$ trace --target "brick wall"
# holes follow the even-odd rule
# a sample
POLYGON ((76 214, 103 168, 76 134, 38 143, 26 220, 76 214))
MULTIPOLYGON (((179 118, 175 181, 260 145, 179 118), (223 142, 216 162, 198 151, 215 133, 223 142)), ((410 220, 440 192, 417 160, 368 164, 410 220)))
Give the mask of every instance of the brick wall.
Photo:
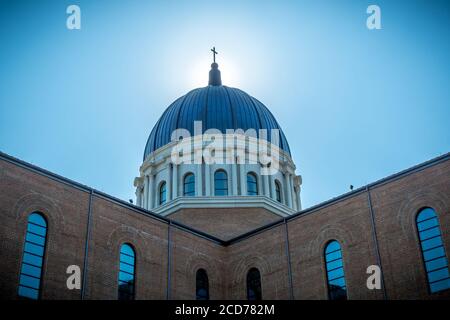
POLYGON ((450 298, 449 290, 438 294, 429 295, 427 286, 426 275, 422 259, 415 219, 418 212, 424 207, 432 207, 437 212, 448 260, 450 251, 450 161, 446 161, 422 171, 395 181, 374 188, 371 192, 381 257, 386 284, 388 299, 409 299, 450 298))
MULTIPOLYGON (((245 237, 223 242, 174 223, 169 226, 169 221, 103 194, 94 192, 91 203, 90 230, 85 293, 85 299, 116 299, 119 250, 122 243, 130 243, 136 251, 136 299, 195 299, 195 273, 200 268, 204 268, 208 274, 211 299, 246 299, 246 274, 253 266, 261 271, 263 299, 289 299, 292 294, 295 299, 327 299, 326 273, 323 254, 325 245, 331 240, 338 240, 342 248, 349 299, 384 299, 383 290, 368 290, 366 286, 366 268, 381 259, 387 299, 450 299, 450 290, 436 294, 429 294, 415 223, 417 212, 425 206, 433 207, 438 215, 448 258, 450 250, 450 160, 441 161, 407 174, 375 184, 370 187, 374 224, 366 190, 358 190, 338 199, 304 211, 292 218, 245 237)), ((82 268, 85 261, 86 234, 90 199, 90 189, 14 160, 2 158, 0 160, 0 275, 0 294, 3 299, 17 299, 17 289, 27 218, 32 211, 41 211, 48 221, 47 252, 45 256, 42 293, 42 299, 80 299, 81 291, 66 289, 66 266, 74 264, 82 268)), ((193 220, 191 225, 203 231, 227 238, 246 232, 252 224, 273 222, 262 209, 250 208, 231 212, 227 221, 227 210, 218 210, 220 219, 210 212, 190 210, 179 215, 179 220, 186 224, 190 216, 193 220), (247 213, 247 223, 238 227, 239 218, 247 213), (194 221, 196 214, 201 218, 194 221)))
POLYGON ((201 230, 207 233, 224 240, 229 240, 242 234, 263 226, 280 219, 280 217, 265 209, 261 208, 196 208, 181 209, 174 213, 168 216, 168 218, 179 222, 196 229, 201 230))
POLYGON ((41 295, 43 299, 80 299, 80 291, 71 291, 66 289, 66 267, 73 264, 83 266, 89 193, 86 192, 4 161, 0 161, 0 213, 1 217, 0 232, 0 275, 0 294, 2 298, 10 299, 16 297, 28 216, 35 211, 41 212, 47 220, 48 227, 46 252, 42 277, 44 284, 41 295))

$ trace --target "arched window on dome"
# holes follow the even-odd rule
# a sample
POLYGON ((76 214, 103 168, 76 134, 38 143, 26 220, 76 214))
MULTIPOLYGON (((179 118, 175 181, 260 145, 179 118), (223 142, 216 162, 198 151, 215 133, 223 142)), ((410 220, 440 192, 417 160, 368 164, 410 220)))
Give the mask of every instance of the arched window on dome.
POLYGON ((344 272, 343 263, 343 259, 342 254, 341 247, 338 241, 332 239, 325 248, 325 259, 327 275, 328 289, 329 300, 347 300, 347 292, 344 272))
POLYGON ((126 244, 122 244, 120 251, 119 271, 118 282, 118 300, 133 300, 135 293, 135 252, 131 245, 124 243, 126 244))
POLYGON ((259 270, 256 268, 252 268, 248 271, 247 276, 247 299, 250 300, 262 300, 261 280, 261 276, 259 270))
POLYGON ((251 172, 247 174, 247 195, 258 195, 258 190, 257 179, 256 174, 251 172))
POLYGON ((277 180, 275 180, 275 191, 276 201, 280 202, 281 204, 282 200, 281 196, 282 192, 281 185, 279 181, 277 180))
POLYGON ((161 205, 165 203, 166 203, 166 193, 167 195, 166 188, 166 182, 164 181, 160 184, 159 191, 159 204, 161 205))
POLYGON ((207 274, 206 270, 202 269, 198 269, 196 273, 196 300, 209 300, 209 283, 207 274))
POLYGON ((217 196, 227 196, 228 194, 228 184, 227 173, 223 170, 217 170, 214 175, 214 194, 217 196))
POLYGON ((183 193, 184 196, 195 196, 195 178, 194 174, 191 173, 187 173, 184 178, 183 193))
POLYGON ((445 290, 450 288, 450 278, 447 258, 443 244, 438 218, 434 209, 428 207, 421 210, 418 214, 416 219, 416 223, 419 236, 422 254, 428 281, 428 285, 431 293, 445 290))
POLYGON ((34 212, 29 215, 26 234, 19 280, 18 295, 21 297, 32 299, 39 299, 42 282, 42 272, 46 246, 47 224, 46 220, 40 213, 34 212))

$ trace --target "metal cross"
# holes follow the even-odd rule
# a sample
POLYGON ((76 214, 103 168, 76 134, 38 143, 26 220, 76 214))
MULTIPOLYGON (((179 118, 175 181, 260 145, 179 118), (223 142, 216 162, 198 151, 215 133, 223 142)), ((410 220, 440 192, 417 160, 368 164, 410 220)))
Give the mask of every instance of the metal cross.
POLYGON ((213 53, 213 61, 215 64, 215 57, 217 53, 218 55, 218 53, 215 49, 215 48, 214 46, 211 50, 213 53))

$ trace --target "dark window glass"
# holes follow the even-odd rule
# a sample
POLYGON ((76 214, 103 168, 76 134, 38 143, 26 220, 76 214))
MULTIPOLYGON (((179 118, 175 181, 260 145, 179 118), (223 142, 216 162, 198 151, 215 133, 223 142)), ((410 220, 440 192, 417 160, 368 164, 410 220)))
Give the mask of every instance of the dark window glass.
POLYGON ((195 196, 195 176, 191 173, 190 173, 186 175, 184 179, 184 196, 195 196))
POLYGON ((444 248, 441 235, 439 222, 435 211, 431 208, 424 208, 419 213, 416 220, 419 236, 422 254, 427 274, 428 283, 430 290, 432 293, 444 290, 450 288, 450 278, 447 259, 444 248))
POLYGON ((254 173, 248 173, 247 176, 247 195, 258 195, 257 177, 256 176, 254 173))
POLYGON ((329 242, 325 249, 325 259, 327 275, 328 288, 329 300, 347 300, 347 294, 343 264, 342 254, 340 244, 334 240, 329 242))
POLYGON ((166 203, 166 182, 162 182, 159 189, 159 204, 161 205, 165 203, 166 203))
POLYGON ((209 300, 209 286, 208 277, 206 271, 203 269, 199 269, 196 273, 196 299, 199 300, 209 300))
POLYGON ((38 213, 32 213, 28 219, 27 230, 26 234, 21 268, 19 280, 18 295, 25 298, 34 299, 38 299, 41 286, 43 259, 45 252, 47 228, 47 224, 43 216, 38 213))
POLYGON ((281 202, 281 187, 279 182, 277 181, 275 181, 275 185, 276 199, 279 202, 281 202))
POLYGON ((127 244, 122 244, 120 251, 119 271, 118 280, 118 300, 133 300, 135 292, 135 253, 132 247, 127 244))
POLYGON ((224 196, 228 195, 228 181, 226 172, 222 170, 219 170, 215 172, 214 177, 214 181, 215 195, 218 196, 224 196))
POLYGON ((260 273, 258 269, 257 268, 253 268, 248 271, 247 276, 247 299, 250 300, 262 300, 261 279, 260 273))

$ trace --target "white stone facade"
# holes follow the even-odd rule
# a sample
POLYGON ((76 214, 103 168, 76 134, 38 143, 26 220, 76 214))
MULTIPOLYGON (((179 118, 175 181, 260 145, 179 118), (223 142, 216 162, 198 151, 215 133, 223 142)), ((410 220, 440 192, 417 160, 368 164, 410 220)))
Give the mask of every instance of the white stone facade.
MULTIPOLYGON (((181 208, 236 207, 263 207, 281 216, 285 216, 301 210, 300 194, 302 181, 300 176, 295 175, 295 165, 290 156, 285 152, 279 149, 278 168, 274 175, 261 175, 261 162, 239 161, 238 154, 244 155, 247 160, 253 154, 246 147, 236 151, 231 157, 235 157, 237 163, 228 163, 224 160, 220 163, 206 164, 204 160, 197 161, 199 164, 185 163, 175 164, 172 160, 172 152, 177 143, 173 142, 149 154, 140 168, 140 176, 135 178, 134 185, 136 189, 136 205, 163 215, 167 215, 181 208), (228 192, 227 196, 215 196, 215 182, 214 175, 217 170, 226 171, 228 192), (184 179, 189 172, 195 176, 195 196, 184 196, 184 179), (256 176, 257 184, 257 195, 247 195, 247 176, 250 172, 256 176), (161 204, 160 188, 164 182, 166 186, 166 201, 161 204), (279 187, 281 199, 277 199, 277 183, 279 187)), ((194 148, 193 154, 199 151, 204 153, 205 145, 204 141, 201 148, 194 148)))

